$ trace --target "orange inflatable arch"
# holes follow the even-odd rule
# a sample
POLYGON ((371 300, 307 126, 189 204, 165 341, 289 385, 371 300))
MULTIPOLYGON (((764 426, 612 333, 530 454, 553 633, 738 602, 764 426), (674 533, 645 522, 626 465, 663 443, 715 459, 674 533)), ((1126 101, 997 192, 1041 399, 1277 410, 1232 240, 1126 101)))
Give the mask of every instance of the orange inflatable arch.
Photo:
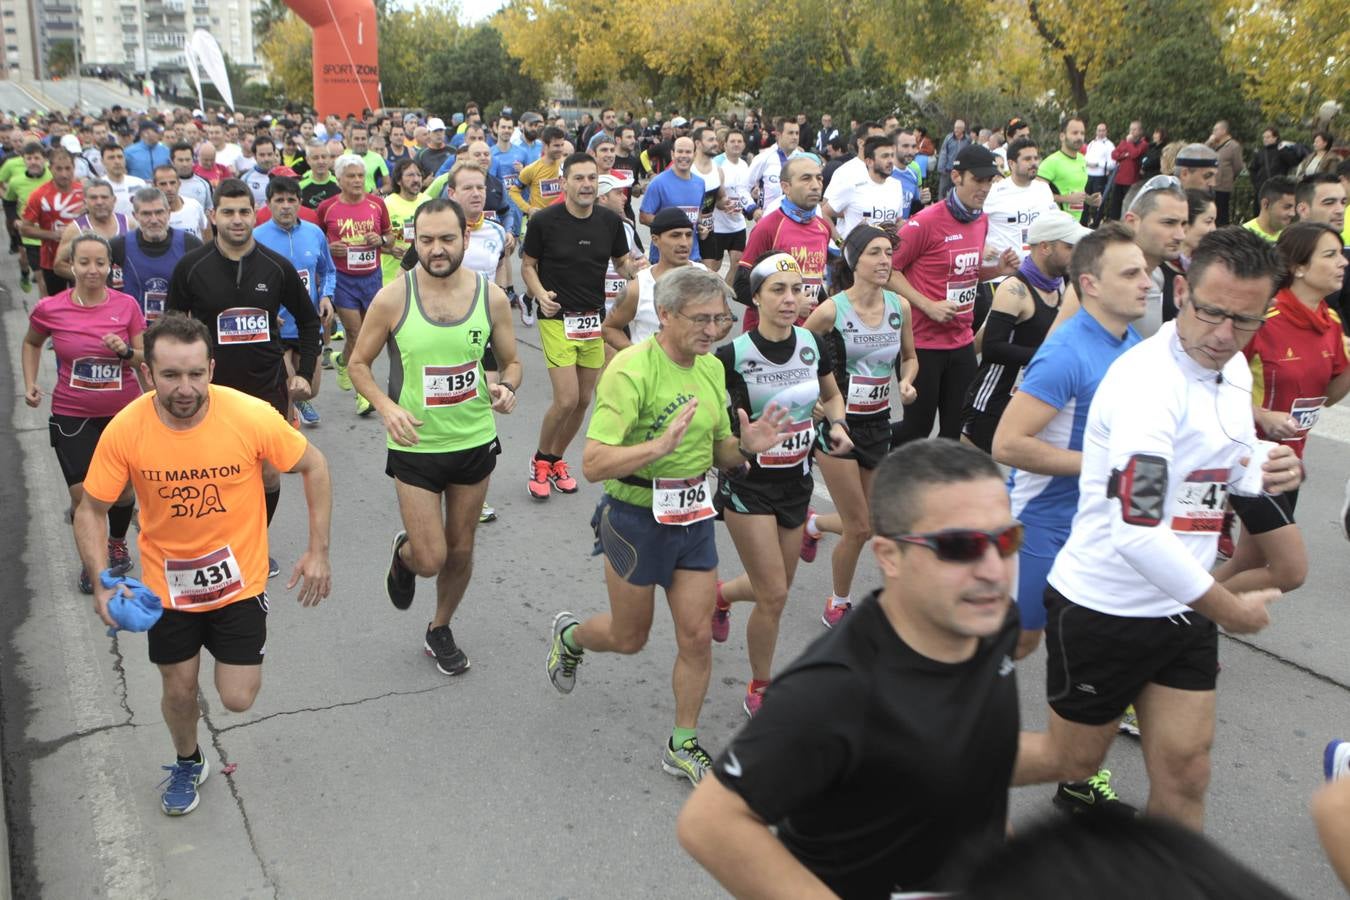
POLYGON ((285 0, 285 4, 313 29, 313 67, 314 105, 319 115, 334 114, 341 117, 349 113, 358 114, 365 108, 375 109, 381 107, 376 10, 373 0, 285 0))

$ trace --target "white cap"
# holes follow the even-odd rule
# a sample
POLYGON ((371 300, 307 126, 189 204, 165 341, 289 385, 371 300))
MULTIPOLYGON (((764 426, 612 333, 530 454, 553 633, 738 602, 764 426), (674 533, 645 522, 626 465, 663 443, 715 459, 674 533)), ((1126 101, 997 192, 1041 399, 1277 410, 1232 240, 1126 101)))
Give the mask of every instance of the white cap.
POLYGON ((1027 243, 1031 245, 1049 241, 1061 241, 1075 246, 1081 238, 1091 233, 1090 229, 1081 226, 1073 216, 1061 210, 1050 210, 1040 214, 1032 223, 1028 230, 1027 243))
POLYGON ((428 119, 426 126, 429 131, 445 130, 446 128, 444 121, 438 117, 433 117, 428 119))
POLYGON ((67 151, 73 154, 77 154, 81 153, 81 146, 78 137, 72 134, 65 134, 60 141, 60 146, 67 151))
POLYGON ((192 118, 204 118, 204 112, 200 109, 192 109, 192 118))
POLYGON ((615 189, 621 188, 623 183, 618 178, 613 175, 607 173, 599 176, 597 190, 597 196, 602 196, 615 189))

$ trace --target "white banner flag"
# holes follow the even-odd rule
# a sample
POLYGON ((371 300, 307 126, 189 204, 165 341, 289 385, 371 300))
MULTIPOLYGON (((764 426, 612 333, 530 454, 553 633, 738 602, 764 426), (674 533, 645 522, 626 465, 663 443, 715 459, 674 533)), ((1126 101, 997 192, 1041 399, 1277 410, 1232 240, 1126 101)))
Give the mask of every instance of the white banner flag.
POLYGON ((188 69, 197 90, 200 107, 204 109, 201 84, 201 74, 204 73, 217 88, 229 108, 233 111, 234 107, 231 89, 222 52, 215 38, 207 31, 199 29, 193 32, 184 49, 188 69))

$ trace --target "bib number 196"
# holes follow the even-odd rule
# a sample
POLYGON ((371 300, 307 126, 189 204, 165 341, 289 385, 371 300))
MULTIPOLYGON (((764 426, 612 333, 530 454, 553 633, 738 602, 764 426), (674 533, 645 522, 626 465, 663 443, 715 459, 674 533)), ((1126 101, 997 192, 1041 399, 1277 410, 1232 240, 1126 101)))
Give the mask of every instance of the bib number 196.
POLYGON ((652 485, 653 493, 652 504, 653 516, 659 524, 687 526, 714 517, 716 513, 712 501, 712 492, 706 476, 687 479, 671 478, 654 478, 652 485))

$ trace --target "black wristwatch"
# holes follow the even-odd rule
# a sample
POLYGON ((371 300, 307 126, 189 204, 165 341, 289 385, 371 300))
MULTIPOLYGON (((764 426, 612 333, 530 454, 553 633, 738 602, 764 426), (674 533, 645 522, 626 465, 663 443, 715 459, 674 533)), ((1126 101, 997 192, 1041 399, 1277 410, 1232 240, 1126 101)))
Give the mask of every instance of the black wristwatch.
POLYGON ((128 346, 125 352, 120 352, 117 354, 120 359, 125 360, 133 359, 135 351, 133 347, 128 346))
POLYGON ((514 394, 518 393, 517 392, 516 386, 509 382, 503 381, 499 381, 498 384, 503 387, 507 388, 514 394))

